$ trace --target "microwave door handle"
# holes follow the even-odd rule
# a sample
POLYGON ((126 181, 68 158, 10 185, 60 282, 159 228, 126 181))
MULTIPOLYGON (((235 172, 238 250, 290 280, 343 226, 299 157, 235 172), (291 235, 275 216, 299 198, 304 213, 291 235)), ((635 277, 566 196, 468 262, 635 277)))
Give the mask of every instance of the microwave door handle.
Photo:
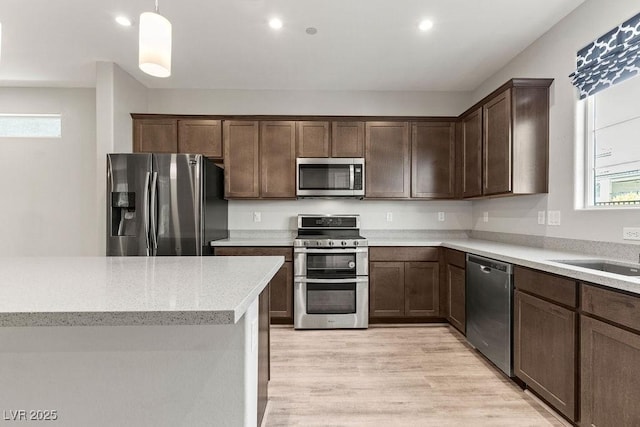
POLYGON ((354 190, 355 177, 354 168, 355 167, 354 164, 350 164, 349 167, 349 188, 350 190, 354 190))

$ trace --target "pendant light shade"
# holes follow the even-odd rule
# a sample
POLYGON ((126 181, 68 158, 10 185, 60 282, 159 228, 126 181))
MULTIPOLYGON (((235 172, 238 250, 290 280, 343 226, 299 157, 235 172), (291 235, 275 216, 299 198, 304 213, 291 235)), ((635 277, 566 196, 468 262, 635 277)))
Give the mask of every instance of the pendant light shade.
POLYGON ((164 17, 158 13, 150 12, 145 12, 140 15, 139 26, 139 67, 143 72, 156 77, 169 77, 171 73, 172 28, 171 23, 164 17))

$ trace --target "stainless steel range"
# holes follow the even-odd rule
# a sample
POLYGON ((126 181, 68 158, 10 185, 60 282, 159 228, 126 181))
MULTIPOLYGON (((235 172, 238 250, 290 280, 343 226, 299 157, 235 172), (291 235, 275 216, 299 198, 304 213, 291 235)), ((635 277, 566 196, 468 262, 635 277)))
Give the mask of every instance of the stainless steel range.
POLYGON ((294 328, 302 329, 368 328, 368 291, 368 242, 359 234, 360 220, 359 215, 298 215, 298 235, 294 242, 294 328))

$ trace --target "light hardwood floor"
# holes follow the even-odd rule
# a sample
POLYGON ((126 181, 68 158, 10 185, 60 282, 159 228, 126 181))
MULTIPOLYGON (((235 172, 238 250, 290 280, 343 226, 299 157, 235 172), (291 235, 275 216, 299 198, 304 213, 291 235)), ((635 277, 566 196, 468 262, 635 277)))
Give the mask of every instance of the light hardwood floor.
POLYGON ((496 426, 565 426, 494 368, 464 341, 462 336, 446 325, 433 326, 373 327, 363 330, 296 331, 288 327, 271 327, 271 379, 269 387, 270 402, 264 425, 271 427, 280 426, 496 426))

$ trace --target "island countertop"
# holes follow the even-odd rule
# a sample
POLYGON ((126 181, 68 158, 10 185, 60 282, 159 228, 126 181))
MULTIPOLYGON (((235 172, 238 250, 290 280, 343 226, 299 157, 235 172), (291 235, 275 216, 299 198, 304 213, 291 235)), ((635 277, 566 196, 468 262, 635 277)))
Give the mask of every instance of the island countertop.
POLYGON ((0 326, 86 326, 234 324, 243 316, 247 309, 267 285, 284 262, 284 257, 48 257, 0 258, 0 326))

